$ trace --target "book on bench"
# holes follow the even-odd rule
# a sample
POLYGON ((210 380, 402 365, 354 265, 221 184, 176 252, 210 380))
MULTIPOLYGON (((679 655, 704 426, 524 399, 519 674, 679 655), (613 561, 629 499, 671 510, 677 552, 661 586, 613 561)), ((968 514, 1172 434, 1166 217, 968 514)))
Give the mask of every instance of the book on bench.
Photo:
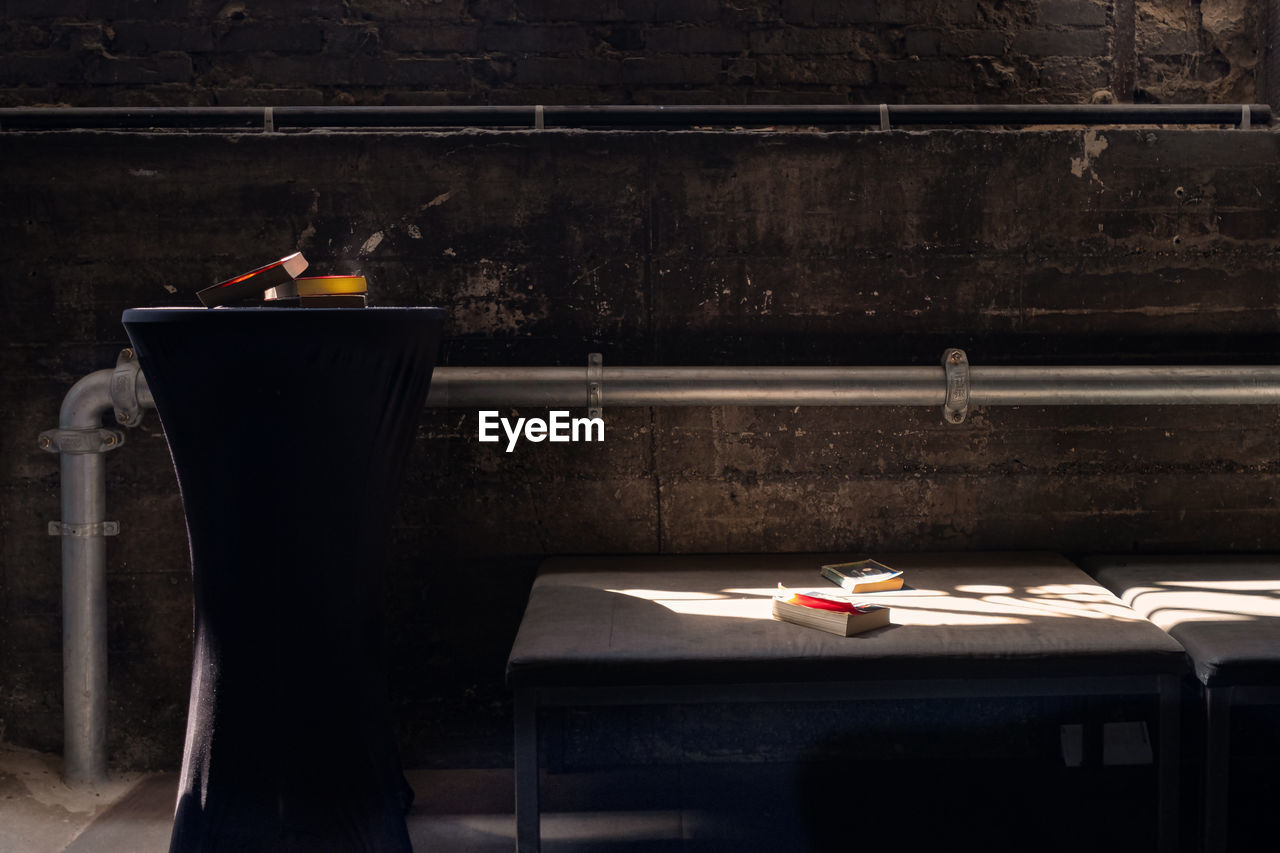
POLYGON ((819 572, 822 576, 849 592, 860 593, 897 590, 903 587, 902 571, 894 569, 873 559, 865 559, 859 561, 822 565, 819 572))
POLYGON ((821 630, 843 636, 850 636, 890 624, 890 611, 888 607, 854 600, 852 594, 821 590, 793 590, 780 586, 772 601, 772 614, 775 619, 821 630))

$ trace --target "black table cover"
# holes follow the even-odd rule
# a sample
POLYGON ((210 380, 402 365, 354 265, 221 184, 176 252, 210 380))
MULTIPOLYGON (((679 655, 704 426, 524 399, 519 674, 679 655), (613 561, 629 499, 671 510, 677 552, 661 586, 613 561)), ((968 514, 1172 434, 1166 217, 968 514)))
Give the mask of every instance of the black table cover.
POLYGON ((380 634, 380 571, 396 490, 427 392, 443 318, 441 308, 336 309, 128 309, 122 318, 146 376, 171 450, 185 508, 191 551, 195 613, 194 661, 186 742, 170 851, 410 851, 404 814, 414 795, 403 778, 392 728, 380 634))

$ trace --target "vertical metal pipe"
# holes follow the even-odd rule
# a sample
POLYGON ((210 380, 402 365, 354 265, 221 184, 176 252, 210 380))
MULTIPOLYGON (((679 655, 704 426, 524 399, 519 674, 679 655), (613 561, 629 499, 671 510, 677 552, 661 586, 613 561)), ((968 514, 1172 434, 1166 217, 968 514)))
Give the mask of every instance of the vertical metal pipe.
MULTIPOLYGON (((64 452, 60 453, 61 483, 62 549, 64 772, 69 783, 95 784, 106 779, 106 731, 107 681, 105 539, 101 531, 105 516, 105 466, 102 452, 64 452), (66 535, 66 525, 73 525, 85 535, 66 535)), ((110 392, 113 370, 99 370, 82 378, 66 393, 59 416, 61 430, 96 430, 102 426, 102 417, 114 408, 110 392)))
MULTIPOLYGON (((64 763, 68 783, 95 784, 106 779, 106 725, 107 693, 105 539, 102 535, 62 535, 63 680, 64 698, 64 763)), ((72 454, 63 452, 61 456, 61 508, 63 524, 100 525, 105 519, 105 474, 103 453, 72 454)))

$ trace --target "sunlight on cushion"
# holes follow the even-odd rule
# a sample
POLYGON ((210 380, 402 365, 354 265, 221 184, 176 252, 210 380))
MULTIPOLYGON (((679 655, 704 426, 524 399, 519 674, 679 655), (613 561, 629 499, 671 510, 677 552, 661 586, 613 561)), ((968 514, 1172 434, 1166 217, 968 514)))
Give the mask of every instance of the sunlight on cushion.
MULTIPOLYGON (((1004 614, 995 606, 976 599, 955 597, 939 591, 913 590, 893 593, 891 599, 883 593, 867 596, 866 601, 888 605, 891 609, 891 620, 894 624, 911 625, 967 625, 1024 624, 1030 620, 1004 614)), ((725 588, 720 596, 649 590, 608 590, 612 592, 644 598, 675 612, 683 614, 755 619, 771 619, 771 600, 777 588, 762 587, 758 588, 725 588), (734 595, 748 598, 727 598, 734 595), (695 599, 691 595, 704 596, 695 599)), ((830 591, 831 587, 787 588, 794 592, 818 589, 830 591)))
POLYGON ((955 587, 956 591, 964 593, 975 594, 1009 594, 1013 593, 1013 589, 1007 586, 1001 585, 967 584, 969 585, 959 585, 955 587))
POLYGON ((669 600, 653 599, 657 603, 674 612, 683 614, 747 619, 772 619, 771 598, 740 598, 735 599, 701 600, 669 600))
MULTIPOLYGON (((1252 621, 1258 618, 1280 618, 1280 598, 1238 592, 1186 591, 1147 586, 1131 588, 1125 591, 1124 599, 1134 610, 1165 630, 1187 622, 1229 622, 1252 621)), ((1221 583, 1249 583, 1225 581, 1221 583)))
MULTIPOLYGON (((894 624, 943 625, 1005 624, 1026 624, 1029 616, 1060 618, 1116 619, 1126 621, 1139 621, 1136 616, 1107 593, 1092 585, 1056 585, 1052 587, 1037 587, 1030 590, 1050 597, 1020 597, 1005 595, 972 595, 977 588, 1010 591, 1010 587, 999 585, 966 585, 964 595, 957 595, 948 590, 914 589, 866 594, 865 601, 890 605, 894 624)), ((726 593, 764 595, 772 592, 766 589, 733 588, 722 590, 726 593)))
POLYGON ((676 613, 731 618, 756 619, 771 619, 771 600, 774 590, 765 590, 760 594, 766 597, 748 598, 731 598, 722 594, 666 590, 640 589, 609 589, 605 591, 650 601, 676 613))
POLYGON ((1207 580, 1185 581, 1160 581, 1157 586, 1229 591, 1234 592, 1268 592, 1280 594, 1280 580, 1262 579, 1264 580, 1207 580))
POLYGON ((928 610, 894 605, 891 608, 891 620, 892 624, 923 626, 949 626, 1015 624, 1026 624, 1031 620, 1007 615, 997 612, 986 613, 968 612, 959 612, 949 609, 928 610))
POLYGON ((1140 621, 1131 610, 1108 596, 1086 597, 1076 598, 1022 598, 991 597, 986 600, 1004 607, 1013 612, 1059 618, 1113 619, 1123 621, 1140 621))
MULTIPOLYGON (((1060 584, 1031 587, 1021 596, 1015 595, 1009 586, 972 584, 951 590, 911 589, 867 594, 864 600, 889 606, 893 624, 922 626, 1028 624, 1035 619, 1076 619, 1140 621, 1139 617, 1104 590, 1092 584, 1060 584)), ((718 593, 646 589, 612 589, 607 591, 653 602, 675 613, 743 619, 772 619, 770 600, 777 590, 770 587, 724 588, 718 593)), ((833 587, 787 588, 795 593, 817 588, 830 592, 833 587)))
POLYGON ((700 599, 704 600, 713 599, 721 599, 726 596, 710 593, 664 590, 642 589, 608 589, 605 591, 642 599, 649 600, 700 599))
POLYGON ((1086 596, 1094 598, 1110 598, 1109 594, 1102 588, 1096 584, 1047 584, 1028 587, 1025 591, 1027 595, 1043 597, 1057 597, 1076 598, 1082 596, 1086 596))

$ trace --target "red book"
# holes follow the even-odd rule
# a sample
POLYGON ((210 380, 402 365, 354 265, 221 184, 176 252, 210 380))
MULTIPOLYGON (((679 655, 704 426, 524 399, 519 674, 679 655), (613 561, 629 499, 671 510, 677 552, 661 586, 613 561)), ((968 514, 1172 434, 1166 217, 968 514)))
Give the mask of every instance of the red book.
POLYGON ((780 586, 772 602, 772 614, 776 619, 845 636, 850 636, 890 624, 890 610, 884 606, 851 600, 848 593, 819 591, 806 589, 803 593, 790 590, 780 586))
POLYGON ((292 281, 309 265, 301 253, 294 253, 277 261, 198 291, 197 296, 201 303, 209 308, 239 303, 262 303, 266 290, 292 281))
POLYGON ((813 590, 802 592, 787 589, 779 585, 778 598, 789 603, 818 609, 849 613, 860 613, 876 606, 855 601, 846 593, 828 592, 813 590))

